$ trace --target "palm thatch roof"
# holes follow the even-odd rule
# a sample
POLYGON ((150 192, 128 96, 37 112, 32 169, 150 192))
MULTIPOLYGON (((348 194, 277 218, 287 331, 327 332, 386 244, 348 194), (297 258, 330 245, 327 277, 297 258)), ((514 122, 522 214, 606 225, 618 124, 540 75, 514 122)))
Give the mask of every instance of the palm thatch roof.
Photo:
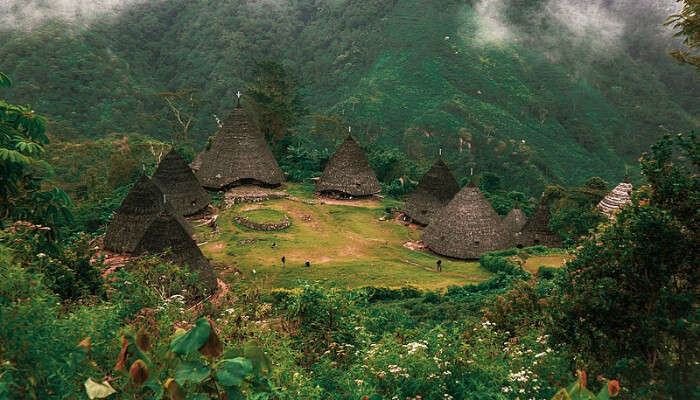
POLYGON ((104 240, 104 246, 107 250, 119 253, 133 253, 150 225, 162 211, 173 213, 181 222, 189 235, 193 231, 188 222, 178 214, 176 214, 174 209, 160 189, 146 176, 142 175, 128 194, 116 212, 107 228, 104 240))
POLYGON ((273 155, 262 133, 248 113, 238 104, 225 121, 208 148, 199 154, 193 165, 197 177, 203 186, 210 189, 222 189, 245 183, 252 183, 267 186, 276 186, 282 183, 284 179, 284 175, 273 155))
POLYGON ((598 203, 597 208, 609 218, 614 218, 615 213, 622 207, 632 203, 631 198, 631 193, 633 189, 633 185, 627 182, 621 182, 603 199, 598 203))
POLYGON ((446 256, 463 259, 475 259, 480 257, 482 253, 505 248, 508 243, 508 234, 503 228, 500 218, 487 199, 478 188, 470 184, 457 193, 449 203, 435 214, 423 234, 422 239, 429 248, 436 253, 446 256))
POLYGON ((216 277, 210 262, 202 253, 196 243, 189 234, 181 219, 164 210, 151 222, 135 249, 133 253, 140 254, 149 253, 153 254, 162 253, 164 258, 179 266, 186 266, 192 271, 199 271, 199 278, 204 281, 209 289, 214 289, 216 285, 216 277))
POLYGON ((447 204, 459 191, 459 187, 448 166, 440 158, 421 179, 417 187, 406 200, 404 207, 403 212, 415 222, 423 225, 427 225, 434 214, 436 212, 447 204))
POLYGON ((366 157, 364 152, 351 136, 348 136, 344 143, 338 148, 326 167, 319 181, 316 183, 315 190, 322 193, 335 193, 339 194, 359 197, 372 195, 380 192, 381 188, 380 184, 366 157))
POLYGON ((208 194, 202 187, 192 171, 180 154, 174 148, 160 162, 152 178, 153 182, 157 185, 166 196, 177 214, 185 216, 194 214, 207 207, 211 200, 208 194))
POLYGON ((503 220, 504 229, 505 229, 513 234, 520 232, 526 223, 527 222, 527 218, 521 209, 517 208, 513 208, 506 216, 503 220))
POLYGON ((526 247, 540 245, 544 245, 550 247, 561 247, 563 246, 561 237, 550 230, 549 225, 551 218, 551 214, 546 199, 542 198, 540 202, 528 221, 525 223, 519 236, 516 237, 517 242, 514 244, 518 247, 526 247))

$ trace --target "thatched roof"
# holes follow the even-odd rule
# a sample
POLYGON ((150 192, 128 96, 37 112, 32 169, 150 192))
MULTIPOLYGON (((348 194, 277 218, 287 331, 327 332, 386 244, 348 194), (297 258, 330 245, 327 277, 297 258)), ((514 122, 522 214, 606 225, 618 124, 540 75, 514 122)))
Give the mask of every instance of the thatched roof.
POLYGON ((519 247, 526 247, 540 245, 544 245, 550 247, 562 247, 562 240, 560 236, 550 230, 549 225, 551 214, 546 199, 542 198, 540 202, 528 221, 524 225, 515 245, 519 247))
POLYGON ((597 207, 609 218, 613 218, 615 213, 622 207, 631 203, 631 193, 634 187, 629 183, 625 182, 621 182, 602 200, 598 203, 597 207))
POLYGON ((520 232, 526 223, 527 222, 527 218, 521 209, 517 208, 513 208, 506 216, 503 220, 504 229, 505 229, 513 234, 520 232))
POLYGON ((463 259, 472 259, 479 258, 482 253, 505 248, 508 243, 508 234, 503 228, 500 218, 487 199, 478 188, 470 184, 462 189, 447 205, 435 214, 423 234, 422 239, 431 250, 441 255, 463 259))
POLYGON ((208 148, 198 155, 193 165, 197 177, 203 186, 210 189, 221 189, 245 183, 252 183, 275 187, 283 182, 284 176, 267 143, 264 136, 248 113, 238 105, 225 121, 208 148))
POLYGON ((192 171, 178 152, 173 149, 160 162, 152 178, 153 182, 159 187, 173 207, 176 213, 185 216, 194 214, 207 207, 211 200, 208 194, 202 187, 192 171))
POLYGON ((107 228, 104 240, 104 246, 107 250, 119 253, 133 253, 153 220, 163 211, 169 212, 177 216, 190 235, 193 230, 184 219, 176 213, 161 190, 146 176, 142 175, 128 194, 116 212, 107 228))
POLYGON ((417 187, 408 197, 404 206, 403 212, 414 221, 423 225, 427 225, 435 212, 445 206, 459 191, 459 187, 454 177, 445 163, 440 158, 432 167, 421 179, 417 187))
POLYGON ((188 232, 181 220, 164 210, 151 222, 135 249, 134 253, 139 254, 149 253, 154 254, 163 253, 164 258, 179 266, 186 267, 193 271, 198 271, 200 279, 204 281, 209 289, 214 289, 216 285, 216 277, 212 267, 188 232))
POLYGON ((369 196, 380 192, 381 188, 380 184, 374 172, 368 162, 364 152, 351 136, 348 136, 344 143, 339 147, 329 162, 314 189, 318 192, 327 192, 353 196, 369 196))

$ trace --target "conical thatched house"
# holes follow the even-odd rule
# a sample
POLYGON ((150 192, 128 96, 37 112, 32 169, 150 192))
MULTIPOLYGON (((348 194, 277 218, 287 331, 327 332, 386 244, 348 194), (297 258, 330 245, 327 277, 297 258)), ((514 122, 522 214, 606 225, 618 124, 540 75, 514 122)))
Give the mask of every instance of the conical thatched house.
POLYGON ((629 182, 621 182, 602 200, 598 203, 597 208, 609 218, 614 218, 615 213, 622 207, 631 203, 631 194, 633 187, 629 182))
POLYGON ((405 215, 412 219, 415 222, 422 225, 427 225, 434 214, 436 212, 447 204, 459 191, 459 187, 454 177, 445 163, 440 158, 421 179, 418 185, 411 195, 406 200, 403 211, 405 215))
POLYGON ((562 240, 560 236, 550 230, 549 225, 551 214, 546 199, 543 198, 528 221, 524 225, 519 236, 517 238, 516 247, 526 247, 540 245, 544 245, 550 247, 562 247, 562 240))
POLYGON ((487 199, 478 188, 470 184, 462 189, 449 203, 435 214, 423 234, 422 239, 429 248, 436 253, 446 256, 463 259, 475 259, 480 257, 482 253, 506 248, 510 237, 503 228, 500 218, 487 199))
POLYGON ((508 231, 512 234, 519 233, 527 222, 527 218, 521 209, 517 208, 513 208, 506 216, 503 220, 504 229, 508 231))
POLYGON ((364 152, 350 135, 339 148, 329 162, 315 188, 317 192, 328 194, 338 194, 342 196, 349 196, 360 197, 373 195, 381 191, 381 186, 374 172, 368 162, 364 152))
POLYGON ((147 177, 142 175, 126 197, 108 225, 104 241, 104 249, 119 253, 134 253, 136 248, 143 238, 148 228, 161 212, 169 212, 176 216, 181 222, 188 234, 192 234, 192 229, 187 221, 176 213, 161 190, 147 177))
POLYGON ((232 186, 250 183, 265 186, 276 186, 282 183, 284 179, 284 175, 273 155, 262 133, 248 113, 238 104, 223 124, 223 126, 217 133, 209 147, 197 156, 197 160, 193 164, 193 168, 198 179, 205 188, 214 189, 222 189, 232 186))
POLYGON ((159 187, 173 207, 177 214, 185 216, 194 214, 207 207, 211 200, 208 194, 202 187, 192 171, 180 154, 174 148, 160 162, 152 178, 153 182, 159 187))
POLYGON ((183 225, 182 220, 167 211, 163 211, 151 222, 134 251, 135 254, 152 253, 164 253, 164 257, 178 266, 187 267, 193 271, 198 271, 200 280, 204 281, 209 289, 213 290, 216 286, 216 278, 213 269, 208 260, 202 253, 196 243, 188 233, 185 225, 183 225))

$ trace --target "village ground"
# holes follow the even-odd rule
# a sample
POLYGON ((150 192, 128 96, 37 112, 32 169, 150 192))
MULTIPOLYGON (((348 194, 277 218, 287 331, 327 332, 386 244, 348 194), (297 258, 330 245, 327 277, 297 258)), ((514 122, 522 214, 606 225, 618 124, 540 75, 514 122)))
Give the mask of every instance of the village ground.
MULTIPOLYGON (((481 267, 477 261, 460 261, 440 257, 425 250, 409 249, 405 244, 418 242, 421 231, 417 226, 407 226, 391 216, 385 210, 401 207, 401 202, 390 199, 347 201, 334 201, 315 198, 312 184, 286 184, 285 189, 291 198, 254 203, 237 204, 228 209, 219 201, 218 228, 217 233, 204 226, 197 227, 197 239, 205 255, 211 259, 221 277, 233 280, 237 271, 245 279, 252 279, 267 288, 294 288, 301 280, 348 288, 367 286, 396 287, 410 286, 427 290, 439 290, 450 286, 476 283, 490 278, 492 274, 481 267), (256 209, 275 210, 285 214, 291 219, 291 226, 281 231, 268 232, 249 229, 234 222, 236 216, 256 209), (437 259, 442 259, 442 272, 436 272, 437 259), (286 264, 282 266, 281 257, 286 258, 286 264), (310 268, 304 265, 306 261, 310 261, 310 268)), ((558 267, 564 262, 564 254, 528 258, 523 267, 533 273, 542 265, 558 267)), ((273 220, 282 215, 274 212, 264 213, 257 212, 258 222, 268 216, 273 220)))

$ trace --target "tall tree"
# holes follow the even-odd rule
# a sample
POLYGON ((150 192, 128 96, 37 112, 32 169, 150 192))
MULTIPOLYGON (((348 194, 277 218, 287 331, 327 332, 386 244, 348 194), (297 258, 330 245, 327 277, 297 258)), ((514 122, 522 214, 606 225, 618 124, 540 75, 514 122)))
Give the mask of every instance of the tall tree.
MULTIPOLYGON (((43 224, 54 225, 61 219, 72 219, 68 209, 70 201, 66 194, 57 187, 45 191, 46 182, 40 171, 51 171, 47 163, 42 160, 41 156, 48 141, 45 131, 45 119, 29 108, 15 105, 0 100, 0 222, 24 219, 43 224)), ((0 88, 12 87, 11 79, 0 72, 0 88)))
POLYGON ((261 130, 265 133, 267 139, 275 144, 288 137, 293 135, 291 128, 306 112, 297 81, 290 75, 282 64, 269 60, 265 60, 256 63, 254 74, 254 83, 246 86, 247 98, 251 103, 258 118, 261 130))
POLYGON ((169 92, 157 93, 156 96, 162 98, 168 106, 170 116, 167 120, 172 129, 173 139, 174 143, 186 143, 190 141, 190 132, 197 119, 198 114, 204 101, 195 96, 198 91, 194 89, 182 89, 174 92, 169 92))
POLYGON ((620 377, 623 385, 636 387, 649 395, 643 398, 687 399, 696 397, 699 372, 697 367, 700 336, 697 305, 700 281, 698 270, 699 237, 698 212, 700 208, 699 141, 691 134, 687 139, 680 135, 675 141, 668 135, 641 158, 641 169, 649 184, 633 195, 633 204, 621 210, 613 224, 585 243, 560 276, 557 290, 553 296, 553 323, 551 327, 554 341, 571 348, 585 368, 620 377))
POLYGON ((671 55, 681 62, 695 66, 700 71, 700 0, 677 0, 683 3, 683 7, 679 14, 671 15, 666 23, 667 25, 671 25, 678 30, 674 36, 683 37, 683 42, 687 48, 686 50, 678 49, 672 51, 671 55))

